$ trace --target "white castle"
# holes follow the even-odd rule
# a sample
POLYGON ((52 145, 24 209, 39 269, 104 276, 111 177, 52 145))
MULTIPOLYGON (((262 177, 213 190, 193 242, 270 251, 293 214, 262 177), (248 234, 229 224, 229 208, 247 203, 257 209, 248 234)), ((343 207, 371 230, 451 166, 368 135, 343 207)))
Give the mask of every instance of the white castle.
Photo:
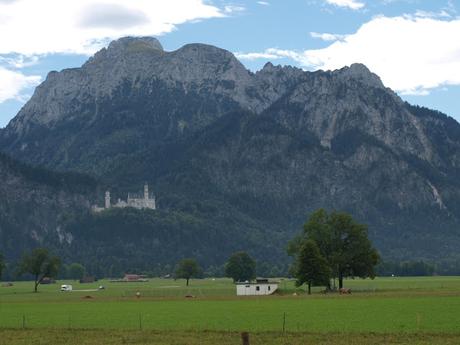
POLYGON ((105 202, 104 207, 99 207, 96 205, 92 208, 94 212, 100 212, 112 208, 121 208, 132 207, 138 209, 151 209, 156 210, 156 203, 155 196, 149 194, 149 189, 148 184, 144 184, 144 191, 143 195, 129 194, 128 192, 128 197, 126 201, 119 199, 116 204, 111 205, 111 200, 110 191, 105 191, 105 202))

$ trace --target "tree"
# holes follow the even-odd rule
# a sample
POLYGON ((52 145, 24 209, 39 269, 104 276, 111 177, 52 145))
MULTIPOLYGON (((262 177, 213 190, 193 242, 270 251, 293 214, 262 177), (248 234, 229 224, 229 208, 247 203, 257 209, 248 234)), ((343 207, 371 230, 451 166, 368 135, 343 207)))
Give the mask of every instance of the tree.
POLYGON ((19 274, 29 273, 34 276, 34 292, 38 292, 38 287, 45 277, 53 278, 56 277, 59 271, 60 263, 59 257, 55 256, 51 256, 49 252, 46 248, 37 248, 29 254, 24 255, 19 265, 19 274))
POLYGON ((63 264, 61 264, 57 278, 60 279, 65 280, 63 279, 68 279, 69 265, 63 264))
POLYGON ((0 253, 0 281, 2 276, 3 271, 6 267, 5 260, 3 254, 0 253))
POLYGON ((297 280, 295 285, 300 286, 306 283, 308 287, 308 294, 311 294, 311 287, 317 285, 328 285, 330 276, 330 269, 326 259, 322 256, 316 243, 312 240, 306 240, 302 245, 297 259, 295 276, 297 280))
POLYGON ((256 277, 256 262, 245 252, 237 252, 232 255, 227 262, 225 266, 225 275, 232 278, 234 282, 239 281, 248 281, 256 277))
POLYGON ((189 285, 189 281, 191 278, 195 278, 199 276, 201 270, 198 264, 195 259, 189 258, 188 259, 184 259, 180 261, 177 267, 175 274, 176 278, 179 278, 186 279, 186 283, 187 287, 189 285))
POLYGON ((323 209, 319 209, 312 214, 307 222, 304 226, 304 232, 301 238, 296 238, 295 243, 291 243, 287 252, 296 256, 300 253, 301 243, 307 240, 313 240, 319 248, 321 254, 326 260, 331 270, 332 277, 339 279, 339 288, 343 288, 343 279, 346 277, 359 277, 364 278, 368 277, 375 278, 375 267, 379 261, 379 256, 376 250, 368 239, 367 226, 357 223, 349 214, 341 212, 332 212, 329 214, 323 209))
POLYGON ((84 277, 85 273, 85 267, 82 265, 78 263, 72 263, 72 264, 68 266, 67 273, 68 278, 76 280, 82 279, 84 277))

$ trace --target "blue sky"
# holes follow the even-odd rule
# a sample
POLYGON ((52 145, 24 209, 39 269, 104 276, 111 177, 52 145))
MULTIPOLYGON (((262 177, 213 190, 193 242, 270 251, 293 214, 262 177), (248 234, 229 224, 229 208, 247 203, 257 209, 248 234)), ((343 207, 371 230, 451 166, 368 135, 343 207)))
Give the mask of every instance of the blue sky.
POLYGON ((198 42, 215 45, 233 52, 251 70, 258 70, 268 61, 278 64, 295 65, 306 70, 335 69, 356 62, 364 63, 405 100, 442 111, 460 121, 460 109, 457 101, 460 95, 460 0, 293 0, 235 1, 175 0, 161 1, 139 0, 84 0, 74 1, 50 0, 0 0, 0 30, 9 34, 0 36, 0 127, 4 127, 33 93, 34 87, 44 80, 49 71, 80 66, 92 54, 113 39, 129 35, 148 35, 158 37, 166 50, 174 50, 187 43, 198 42))

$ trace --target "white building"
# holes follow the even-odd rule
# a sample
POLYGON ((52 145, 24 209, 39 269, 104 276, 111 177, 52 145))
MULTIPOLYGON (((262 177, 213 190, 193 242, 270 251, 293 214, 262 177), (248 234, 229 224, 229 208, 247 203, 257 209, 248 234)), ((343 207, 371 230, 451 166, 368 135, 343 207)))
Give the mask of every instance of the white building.
POLYGON ((122 200, 118 199, 117 203, 111 205, 111 198, 109 190, 105 192, 105 202, 103 208, 97 206, 97 205, 93 206, 93 212, 100 212, 114 207, 119 208, 132 207, 138 209, 151 209, 156 210, 156 200, 154 195, 149 194, 149 189, 148 184, 144 184, 144 191, 143 195, 128 194, 127 201, 122 200))
POLYGON ((251 296, 266 295, 270 295, 274 293, 278 288, 279 282, 269 282, 268 279, 257 279, 256 282, 252 282, 238 283, 236 285, 236 290, 237 296, 251 296))

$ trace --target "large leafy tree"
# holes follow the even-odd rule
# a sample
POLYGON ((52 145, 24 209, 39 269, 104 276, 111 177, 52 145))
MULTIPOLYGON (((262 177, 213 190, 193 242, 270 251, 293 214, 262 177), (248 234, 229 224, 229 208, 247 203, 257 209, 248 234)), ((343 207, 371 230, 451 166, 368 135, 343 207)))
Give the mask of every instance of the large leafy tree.
POLYGON ((321 285, 323 286, 328 285, 330 277, 330 269, 326 259, 322 256, 316 243, 312 240, 306 240, 301 246, 297 259, 295 274, 297 280, 295 285, 300 286, 307 283, 308 289, 308 294, 311 294, 311 287, 321 285))
POLYGON ((38 287, 41 283, 45 277, 53 278, 56 277, 59 271, 60 263, 60 259, 56 256, 52 256, 46 248, 37 248, 29 254, 24 255, 19 265, 19 273, 21 274, 28 273, 34 276, 34 292, 38 292, 38 287))
POLYGON ((187 287, 189 285, 189 281, 191 278, 195 278, 199 276, 201 272, 201 269, 196 260, 191 258, 187 258, 189 259, 184 259, 180 261, 176 269, 175 276, 177 278, 182 279, 186 279, 186 283, 187 287))
POLYGON ((256 262, 245 252, 237 252, 232 255, 227 262, 225 266, 225 275, 232 278, 234 282, 239 281, 248 281, 256 277, 256 262))
POLYGON ((308 240, 314 241, 317 245, 321 254, 326 260, 331 270, 332 277, 338 278, 339 284, 339 288, 343 288, 343 279, 346 277, 359 277, 364 278, 368 277, 375 278, 375 267, 379 261, 379 255, 368 238, 367 226, 356 222, 349 214, 341 212, 334 212, 328 213, 323 209, 319 209, 312 214, 304 226, 304 232, 302 236, 291 243, 289 250, 290 254, 299 255, 302 243, 308 240))
POLYGON ((67 274, 68 278, 77 280, 83 278, 85 274, 85 267, 82 265, 78 263, 73 263, 69 265, 67 269, 67 274))

